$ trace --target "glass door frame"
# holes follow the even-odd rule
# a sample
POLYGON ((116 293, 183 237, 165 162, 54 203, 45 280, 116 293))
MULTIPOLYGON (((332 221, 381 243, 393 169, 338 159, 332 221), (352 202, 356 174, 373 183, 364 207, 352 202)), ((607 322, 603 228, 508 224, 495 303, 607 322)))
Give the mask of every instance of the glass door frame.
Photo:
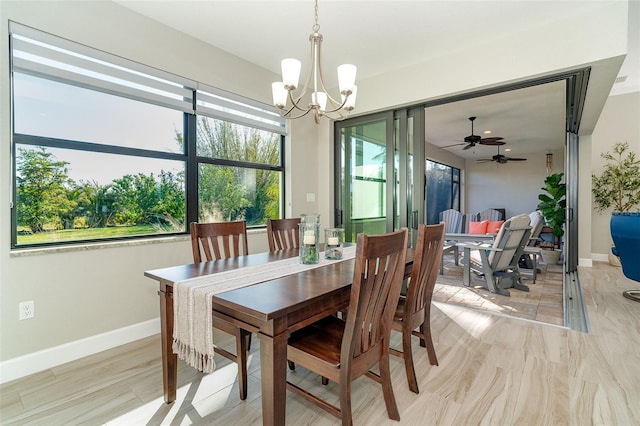
MULTIPOLYGON (((344 185, 342 181, 342 159, 344 154, 345 176, 352 177, 351 164, 351 150, 346 148, 343 154, 341 134, 344 129, 365 125, 377 122, 385 122, 385 127, 386 165, 385 171, 387 182, 393 182, 394 170, 394 164, 393 151, 389 150, 389 141, 393 141, 393 111, 388 111, 340 121, 334 124, 334 180, 335 184, 334 197, 334 226, 345 228, 345 240, 350 241, 352 232, 351 227, 351 221, 345 219, 351 210, 351 198, 344 195, 343 190, 344 185)), ((387 195, 385 203, 385 226, 387 230, 392 229, 393 225, 393 215, 389 214, 393 211, 393 197, 389 197, 387 184, 387 195)))
POLYGON ((351 149, 342 149, 342 134, 345 129, 381 121, 385 121, 386 167, 385 173, 387 177, 385 209, 386 233, 407 226, 411 232, 410 245, 413 246, 415 239, 415 231, 420 223, 425 223, 424 188, 424 110, 421 106, 373 114, 344 120, 334 123, 334 163, 335 201, 334 224, 338 227, 345 227, 345 236, 350 234, 350 223, 346 223, 345 212, 350 211, 350 199, 343 194, 342 169, 343 154, 345 167, 344 176, 351 176, 351 149))

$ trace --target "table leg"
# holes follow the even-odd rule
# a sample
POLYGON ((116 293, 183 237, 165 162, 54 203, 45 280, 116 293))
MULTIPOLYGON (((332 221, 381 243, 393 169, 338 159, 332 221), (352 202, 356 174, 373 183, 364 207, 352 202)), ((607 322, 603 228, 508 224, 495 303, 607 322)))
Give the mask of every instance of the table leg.
POLYGON ((284 425, 286 414, 286 390, 287 342, 289 333, 285 332, 273 337, 259 333, 260 343, 260 353, 262 396, 262 407, 263 425, 267 426, 284 425))
POLYGON ((463 247, 464 251, 463 255, 465 260, 465 263, 463 271, 463 284, 466 286, 470 286, 470 248, 468 247, 463 247))
POLYGON ((172 292, 171 288, 161 284, 158 293, 160 300, 161 339, 162 351, 162 361, 163 381, 164 399, 167 404, 174 402, 176 398, 177 372, 177 355, 173 353, 172 347, 173 343, 174 312, 172 292))

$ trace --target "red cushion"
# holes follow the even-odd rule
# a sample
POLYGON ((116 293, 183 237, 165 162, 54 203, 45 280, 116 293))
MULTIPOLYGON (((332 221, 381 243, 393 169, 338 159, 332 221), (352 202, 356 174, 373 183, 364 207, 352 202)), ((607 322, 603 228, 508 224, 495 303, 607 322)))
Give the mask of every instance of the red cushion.
POLYGON ((489 234, 497 234, 502 225, 503 225, 504 221, 489 221, 487 227, 487 229, 486 233, 489 234))
POLYGON ((469 222, 469 233, 472 234, 486 234, 487 232, 487 226, 489 222, 486 220, 479 222, 469 222))

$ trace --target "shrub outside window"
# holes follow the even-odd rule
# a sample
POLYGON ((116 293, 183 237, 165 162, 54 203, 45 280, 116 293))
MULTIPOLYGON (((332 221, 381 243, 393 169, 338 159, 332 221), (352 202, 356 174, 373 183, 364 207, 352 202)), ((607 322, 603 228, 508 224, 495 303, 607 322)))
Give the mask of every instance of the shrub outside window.
POLYGON ((426 160, 426 208, 427 224, 436 224, 440 222, 439 215, 440 212, 448 209, 460 210, 460 169, 449 166, 429 160, 426 160))

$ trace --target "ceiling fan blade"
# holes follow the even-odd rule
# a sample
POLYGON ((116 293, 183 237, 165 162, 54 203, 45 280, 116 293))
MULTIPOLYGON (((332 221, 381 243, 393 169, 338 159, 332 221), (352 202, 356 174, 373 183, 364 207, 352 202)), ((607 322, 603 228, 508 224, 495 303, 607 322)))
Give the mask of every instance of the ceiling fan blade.
POLYGON ((479 159, 478 158, 477 163, 483 163, 492 162, 495 160, 493 159, 479 159))
POLYGON ((504 138, 500 137, 494 137, 492 138, 484 138, 479 141, 480 144, 490 146, 498 146, 503 145, 506 143, 501 140, 504 138))
POLYGON ((505 157, 505 160, 512 161, 525 161, 528 159, 524 158, 519 158, 505 157))
POLYGON ((476 144, 475 143, 471 143, 469 144, 462 149, 465 150, 469 149, 473 147, 475 147, 476 144))
POLYGON ((458 146, 465 145, 466 143, 462 142, 464 143, 458 143, 450 145, 440 147, 442 148, 445 149, 443 148, 448 148, 458 146))

